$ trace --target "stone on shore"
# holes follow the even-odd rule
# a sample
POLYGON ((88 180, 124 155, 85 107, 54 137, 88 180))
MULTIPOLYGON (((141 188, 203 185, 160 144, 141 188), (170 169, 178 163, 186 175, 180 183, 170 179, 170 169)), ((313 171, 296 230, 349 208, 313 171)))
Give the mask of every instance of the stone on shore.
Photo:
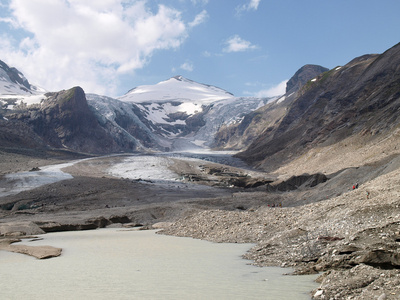
POLYGON ((57 257, 61 255, 62 250, 63 249, 50 246, 37 246, 17 245, 9 245, 5 247, 0 247, 0 249, 16 253, 25 254, 40 259, 45 259, 55 257, 57 257))
POLYGON ((32 222, 26 222, 20 221, 22 222, 16 222, 0 223, 0 237, 3 236, 3 237, 18 236, 34 235, 43 234, 45 233, 38 225, 32 222))

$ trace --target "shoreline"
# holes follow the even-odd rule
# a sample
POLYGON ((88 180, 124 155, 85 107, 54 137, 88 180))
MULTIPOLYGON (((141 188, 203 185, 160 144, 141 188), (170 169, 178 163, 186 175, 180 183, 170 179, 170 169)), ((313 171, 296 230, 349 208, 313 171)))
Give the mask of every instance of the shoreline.
MULTIPOLYGON (((67 170, 73 174, 74 178, 11 196, 0 198, 3 203, 12 203, 17 209, 10 211, 0 211, 3 224, 25 221, 30 227, 50 232, 55 231, 92 229, 125 223, 135 226, 144 225, 146 229, 154 226, 163 227, 162 234, 184 236, 216 242, 245 243, 257 244, 243 257, 260 266, 293 267, 296 274, 320 274, 317 280, 320 284, 320 288, 312 292, 313 299, 373 299, 385 295, 386 299, 397 299, 400 294, 400 256, 397 251, 400 241, 400 200, 397 188, 400 182, 400 170, 396 170, 360 185, 357 190, 339 190, 334 178, 314 188, 308 188, 285 192, 268 192, 256 190, 210 188, 210 193, 199 198, 198 192, 170 187, 157 187, 129 179, 114 179, 104 174, 104 169, 120 157, 102 161, 93 160, 67 170), (19 210, 19 204, 33 203, 38 206, 19 210), (307 198, 311 203, 299 204, 298 199, 307 198), (283 203, 283 207, 267 207, 273 203, 283 203), (338 195, 331 197, 332 192, 338 195)), ((0 228, 0 239, 21 237, 35 234, 26 229, 15 229, 6 234, 0 228)), ((179 168, 185 167, 182 172, 192 172, 187 164, 179 164, 179 168)), ((20 162, 12 168, 29 167, 20 162)))

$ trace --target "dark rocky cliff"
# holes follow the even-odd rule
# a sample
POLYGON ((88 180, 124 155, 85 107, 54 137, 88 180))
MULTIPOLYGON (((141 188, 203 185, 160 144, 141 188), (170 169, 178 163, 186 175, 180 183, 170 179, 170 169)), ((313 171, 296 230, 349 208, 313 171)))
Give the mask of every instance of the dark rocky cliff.
POLYGON ((310 64, 302 67, 293 75, 287 83, 286 88, 286 95, 290 95, 292 93, 296 92, 310 80, 322 73, 323 73, 330 70, 326 68, 318 65, 310 65, 310 64))
POLYGON ((316 80, 308 82, 299 92, 296 98, 291 104, 280 122, 266 128, 248 148, 237 156, 267 170, 271 170, 279 165, 297 157, 312 147, 332 144, 342 140, 352 135, 359 135, 365 140, 388 132, 399 125, 400 119, 400 44, 398 44, 381 55, 366 55, 355 59, 342 67, 337 67, 318 76, 316 80))
POLYGON ((88 106, 84 91, 78 86, 68 90, 47 94, 47 99, 40 105, 33 107, 28 110, 19 110, 19 112, 9 115, 8 118, 12 121, 19 121, 29 126, 33 130, 36 135, 41 137, 48 146, 58 148, 65 148, 76 151, 92 153, 107 153, 120 150, 120 148, 106 130, 99 125, 98 121, 88 106))
POLYGON ((21 89, 22 89, 26 92, 30 92, 31 86, 29 82, 23 75, 23 74, 13 67, 9 67, 7 64, 0 60, 0 69, 2 69, 9 78, 10 82, 14 83, 19 84, 21 89))

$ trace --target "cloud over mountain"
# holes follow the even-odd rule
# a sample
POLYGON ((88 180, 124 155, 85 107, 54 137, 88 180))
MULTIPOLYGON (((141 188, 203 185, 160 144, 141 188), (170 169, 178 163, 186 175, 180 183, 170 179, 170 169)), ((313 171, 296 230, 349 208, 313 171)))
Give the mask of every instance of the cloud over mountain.
POLYGON ((85 87, 85 90, 102 93, 116 90, 118 74, 131 72, 142 67, 148 62, 154 51, 178 48, 188 36, 188 30, 204 21, 207 16, 206 10, 199 13, 192 22, 187 23, 182 19, 181 12, 165 5, 151 6, 145 1, 136 1, 131 4, 118 0, 96 1, 57 0, 53 1, 35 0, 28 1, 18 0, 12 0, 9 7, 13 18, 4 18, 0 20, 9 24, 13 28, 30 35, 21 41, 17 41, 9 36, 3 35, 0 47, 5 59, 15 65, 25 65, 24 71, 30 78, 34 77, 49 89, 58 89, 79 84, 85 87), (104 84, 106 78, 108 83, 104 84))

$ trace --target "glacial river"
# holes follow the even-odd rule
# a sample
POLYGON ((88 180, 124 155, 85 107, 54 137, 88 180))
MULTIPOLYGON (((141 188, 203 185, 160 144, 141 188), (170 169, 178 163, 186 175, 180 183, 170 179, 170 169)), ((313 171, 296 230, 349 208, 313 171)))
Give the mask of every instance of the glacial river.
POLYGON ((63 248, 62 256, 56 258, 41 260, 19 254, 0 251, 0 281, 1 299, 216 299, 310 299, 309 292, 316 287, 315 276, 287 276, 282 274, 291 270, 276 268, 261 268, 250 265, 250 261, 240 258, 252 245, 246 244, 219 244, 188 238, 182 238, 159 235, 152 231, 132 231, 124 229, 102 229, 89 231, 52 233, 41 236, 44 240, 36 241, 24 241, 30 245, 50 245, 63 248))

